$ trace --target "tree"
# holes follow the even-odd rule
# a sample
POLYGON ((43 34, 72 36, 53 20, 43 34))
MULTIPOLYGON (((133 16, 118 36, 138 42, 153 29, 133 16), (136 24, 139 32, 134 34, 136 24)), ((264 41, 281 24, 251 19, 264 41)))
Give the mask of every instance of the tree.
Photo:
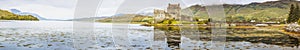
POLYGON ((0 16, 1 18, 0 19, 4 19, 4 17, 2 16, 0 16))
POLYGON ((299 19, 297 23, 298 23, 299 26, 300 24, 300 20, 299 19))
POLYGON ((289 16, 287 20, 288 23, 293 23, 298 21, 300 17, 300 11, 299 13, 300 9, 298 4, 295 4, 297 5, 292 4, 290 10, 289 16))
POLYGON ((291 4, 289 15, 288 19, 287 17, 287 22, 290 23, 292 22, 292 18, 294 17, 294 10, 295 8, 293 4, 291 4))
POLYGON ((153 24, 154 20, 155 19, 151 18, 147 17, 147 18, 142 19, 142 22, 146 22, 150 24, 153 24))
POLYGON ((300 11, 299 4, 296 4, 295 13, 295 18, 292 19, 295 19, 295 23, 296 22, 299 20, 300 16, 300 11))

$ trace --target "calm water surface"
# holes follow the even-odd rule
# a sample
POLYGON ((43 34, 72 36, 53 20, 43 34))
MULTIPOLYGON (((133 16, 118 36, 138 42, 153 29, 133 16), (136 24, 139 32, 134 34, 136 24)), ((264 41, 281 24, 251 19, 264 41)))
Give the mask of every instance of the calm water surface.
POLYGON ((0 22, 0 50, 59 50, 64 50, 87 49, 91 50, 114 49, 124 48, 131 49, 159 49, 170 50, 169 46, 170 47, 175 48, 179 48, 187 50, 198 49, 207 49, 224 48, 229 50, 236 49, 248 50, 267 49, 297 49, 298 43, 298 39, 289 36, 279 32, 273 31, 262 31, 258 30, 246 31, 232 30, 228 29, 226 35, 226 42, 216 42, 222 45, 215 45, 215 42, 211 42, 211 37, 210 30, 196 29, 182 29, 181 28, 179 32, 176 27, 174 28, 170 27, 166 28, 160 28, 154 29, 153 27, 149 27, 141 26, 138 24, 120 25, 116 24, 104 23, 80 22, 75 23, 71 21, 7 21, 5 22, 0 22), (83 28, 76 28, 77 26, 81 26, 81 24, 90 24, 88 25, 82 25, 83 28), (92 30, 88 31, 77 32, 82 30, 92 30))

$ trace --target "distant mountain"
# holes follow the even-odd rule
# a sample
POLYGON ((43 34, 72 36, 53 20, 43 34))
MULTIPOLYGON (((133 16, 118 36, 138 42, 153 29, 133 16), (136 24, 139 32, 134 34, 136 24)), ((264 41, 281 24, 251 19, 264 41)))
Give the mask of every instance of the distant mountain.
POLYGON ((12 13, 18 13, 22 11, 15 9, 10 9, 12 13))
POLYGON ((152 16, 148 16, 136 14, 121 14, 123 15, 119 14, 117 15, 116 15, 109 17, 96 20, 99 22, 142 22, 144 18, 147 18, 152 16))
MULTIPOLYGON (((107 16, 97 17, 84 18, 72 19, 63 20, 57 19, 48 19, 40 16, 40 15, 33 13, 27 12, 23 12, 19 10, 15 9, 10 9, 10 10, 13 14, 24 15, 32 15, 34 17, 38 18, 40 20, 53 21, 92 21, 99 20, 105 18, 107 18, 107 16)), ((122 16, 122 14, 118 14, 120 15, 115 15, 118 16, 122 16)))
POLYGON ((0 8, 0 20, 40 20, 32 15, 27 14, 29 15, 25 15, 13 14, 16 12, 21 12, 17 10, 14 10, 11 12, 5 10, 1 10, 0 8))
POLYGON ((153 12, 145 12, 141 13, 137 13, 140 15, 151 16, 155 15, 153 13, 153 12))
POLYGON ((153 10, 148 10, 150 11, 143 11, 138 13, 139 15, 152 16, 154 15, 153 10))
POLYGON ((63 20, 66 21, 94 21, 106 18, 109 18, 107 17, 91 17, 89 18, 83 18, 73 19, 63 20))
POLYGON ((39 19, 40 20, 51 20, 49 19, 44 18, 37 14, 28 12, 23 12, 19 10, 15 9, 10 9, 11 12, 15 14, 22 15, 31 15, 39 19))
POLYGON ((116 15, 111 15, 114 16, 122 16, 127 14, 114 14, 116 15))

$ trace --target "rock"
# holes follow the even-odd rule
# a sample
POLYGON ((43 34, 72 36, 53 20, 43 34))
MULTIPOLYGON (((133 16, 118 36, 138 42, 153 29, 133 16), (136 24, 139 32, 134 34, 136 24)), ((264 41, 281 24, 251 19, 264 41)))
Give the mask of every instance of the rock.
POLYGON ((235 49, 242 49, 239 47, 235 47, 235 49))
POLYGON ((226 46, 226 48, 231 48, 228 46, 226 46))
POLYGON ((33 44, 26 44, 22 46, 27 47, 33 44))
POLYGON ((235 45, 232 45, 232 47, 235 47, 235 45))
POLYGON ((64 42, 66 40, 62 40, 59 42, 64 42))
POLYGON ((0 46, 0 48, 4 48, 6 46, 0 46))
POLYGON ((105 48, 105 46, 100 46, 101 48, 105 48))
POLYGON ((95 48, 93 47, 87 47, 90 48, 95 48))
POLYGON ((52 44, 48 44, 48 46, 52 46, 52 44))
POLYGON ((250 49, 250 47, 246 47, 246 49, 250 49))

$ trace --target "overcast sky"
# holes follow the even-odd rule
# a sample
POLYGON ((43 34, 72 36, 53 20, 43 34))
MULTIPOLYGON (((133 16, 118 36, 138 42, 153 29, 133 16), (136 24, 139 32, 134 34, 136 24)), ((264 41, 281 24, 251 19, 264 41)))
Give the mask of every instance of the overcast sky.
MULTIPOLYGON (((43 17, 50 19, 72 19, 74 15, 75 5, 76 7, 77 0, 0 0, 1 6, 0 4, 0 9, 8 10, 11 9, 16 9, 20 10, 24 12, 29 12, 38 14, 43 17)), ((98 16, 109 16, 114 15, 118 10, 119 12, 118 8, 123 6, 123 7, 127 5, 123 3, 126 2, 135 3, 139 3, 138 0, 103 0, 103 1, 99 8, 98 12, 98 16)), ((273 1, 277 1, 275 0, 222 0, 222 2, 232 4, 247 4, 253 2, 258 2, 273 1)), ((176 2, 180 2, 180 3, 185 5, 181 7, 185 7, 196 4, 205 4, 207 3, 202 3, 205 1, 202 0, 186 0, 180 1, 176 0, 169 0, 171 4, 172 2, 172 1, 176 2)), ((157 8, 166 9, 164 8, 168 5, 166 4, 159 6, 157 6, 157 8)), ((153 1, 162 2, 162 0, 150 0, 153 1)), ((153 3, 150 5, 154 5, 157 3, 153 3)), ((144 5, 143 3, 141 6, 144 5)), ((145 1, 147 0, 142 0, 145 1)), ((167 1, 166 3, 168 3, 167 1)), ((129 3, 128 5, 130 5, 129 3)))

